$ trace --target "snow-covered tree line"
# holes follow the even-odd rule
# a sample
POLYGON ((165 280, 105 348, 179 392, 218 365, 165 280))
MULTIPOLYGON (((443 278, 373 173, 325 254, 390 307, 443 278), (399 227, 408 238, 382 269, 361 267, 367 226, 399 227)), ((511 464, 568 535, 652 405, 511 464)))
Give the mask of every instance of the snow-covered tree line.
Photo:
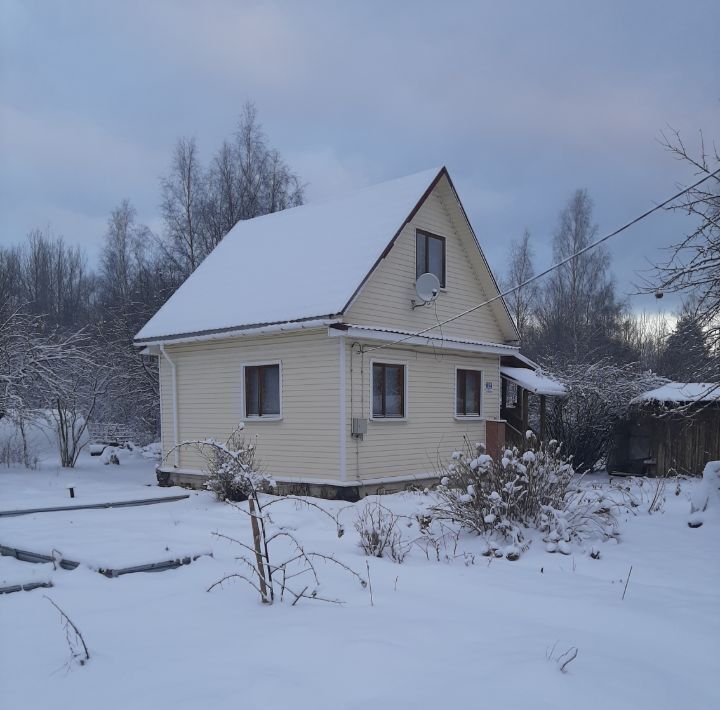
POLYGON ((128 199, 122 199, 109 215, 99 262, 91 266, 84 252, 49 232, 36 229, 14 246, 0 248, 0 418, 13 416, 21 422, 35 410, 55 411, 59 431, 64 425, 67 442, 71 450, 74 436, 92 420, 129 424, 140 439, 156 437, 159 429, 158 378, 156 359, 143 356, 132 344, 132 337, 204 258, 237 221, 303 203, 303 184, 267 141, 252 104, 244 106, 235 134, 225 141, 206 166, 201 163, 195 139, 179 139, 171 157, 168 173, 162 178, 159 209, 163 219, 163 230, 157 235, 138 221, 136 210, 128 199))

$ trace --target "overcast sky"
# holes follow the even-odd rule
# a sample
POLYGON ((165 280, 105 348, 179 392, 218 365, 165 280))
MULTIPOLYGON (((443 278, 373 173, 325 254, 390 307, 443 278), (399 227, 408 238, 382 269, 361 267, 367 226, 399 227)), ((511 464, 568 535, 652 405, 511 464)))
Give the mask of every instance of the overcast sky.
MULTIPOLYGON (((601 231, 612 229, 666 197, 692 176, 656 142, 667 124, 679 129, 695 147, 699 128, 720 141, 720 1, 694 2, 353 2, 159 2, 44 2, 0 0, 0 245, 18 242, 32 227, 46 227, 83 247, 95 259, 110 210, 126 197, 137 207, 140 219, 159 231, 159 182, 178 136, 195 136, 205 162, 232 131, 244 101, 253 100, 270 141, 308 184, 308 201, 443 164, 447 166, 495 272, 503 271, 509 241, 531 229, 539 268, 550 263, 550 247, 558 212, 576 187, 586 187, 593 198, 601 231)), ((631 293, 635 273, 681 233, 688 219, 660 213, 617 239, 610 248, 620 292, 631 293)), ((633 298, 633 308, 656 308, 653 298, 633 298)))

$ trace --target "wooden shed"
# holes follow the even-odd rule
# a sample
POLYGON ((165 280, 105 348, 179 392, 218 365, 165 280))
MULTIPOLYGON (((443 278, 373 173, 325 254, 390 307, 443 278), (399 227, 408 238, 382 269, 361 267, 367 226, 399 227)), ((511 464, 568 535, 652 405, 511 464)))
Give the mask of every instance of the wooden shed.
POLYGON ((700 475, 707 461, 720 460, 720 384, 710 383, 677 383, 673 382, 651 391, 647 392, 633 400, 628 418, 616 427, 613 448, 608 461, 608 470, 612 473, 624 473, 637 475, 666 476, 677 473, 700 475))

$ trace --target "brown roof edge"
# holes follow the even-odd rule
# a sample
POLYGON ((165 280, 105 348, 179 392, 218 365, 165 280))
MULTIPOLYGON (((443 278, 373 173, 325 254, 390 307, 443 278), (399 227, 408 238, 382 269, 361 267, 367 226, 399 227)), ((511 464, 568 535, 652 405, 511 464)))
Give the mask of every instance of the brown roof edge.
POLYGON ((405 219, 396 232, 390 241, 341 310, 343 315, 379 264, 389 253, 403 229, 414 217, 421 206, 444 175, 449 177, 447 167, 443 166, 405 219))

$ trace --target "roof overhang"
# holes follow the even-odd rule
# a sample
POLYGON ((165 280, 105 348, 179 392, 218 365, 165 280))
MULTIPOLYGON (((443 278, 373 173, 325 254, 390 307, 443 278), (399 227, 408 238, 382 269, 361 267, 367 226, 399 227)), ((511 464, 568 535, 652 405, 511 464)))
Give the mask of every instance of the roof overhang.
MULTIPOLYGON (((325 327, 342 322, 340 318, 329 316, 301 320, 243 326, 235 328, 165 336, 157 338, 135 339, 133 344, 137 347, 154 346, 163 344, 170 345, 203 342, 246 336, 253 336, 325 327)), ((153 351, 146 354, 155 354, 153 351)))
POLYGON ((720 403, 720 383, 690 383, 668 382, 659 387, 641 394, 631 400, 630 405, 644 405, 661 404, 667 407, 679 407, 683 405, 720 403))
POLYGON ((419 335, 408 331, 394 330, 376 327, 346 324, 336 324, 328 328, 328 335, 332 337, 339 337, 343 336, 386 344, 386 346, 395 345, 409 345, 427 347, 438 349, 472 352, 480 354, 495 354, 502 355, 515 354, 520 351, 518 346, 461 339, 453 337, 442 336, 431 333, 419 335))
POLYGON ((567 392, 563 384, 555 380, 529 368, 523 367, 512 367, 501 365, 500 370, 501 376, 505 379, 537 395, 553 396, 560 397, 566 396, 567 392))
POLYGON ((540 369, 540 365, 521 353, 517 352, 507 356, 503 356, 501 362, 501 366, 527 368, 534 371, 540 369))

